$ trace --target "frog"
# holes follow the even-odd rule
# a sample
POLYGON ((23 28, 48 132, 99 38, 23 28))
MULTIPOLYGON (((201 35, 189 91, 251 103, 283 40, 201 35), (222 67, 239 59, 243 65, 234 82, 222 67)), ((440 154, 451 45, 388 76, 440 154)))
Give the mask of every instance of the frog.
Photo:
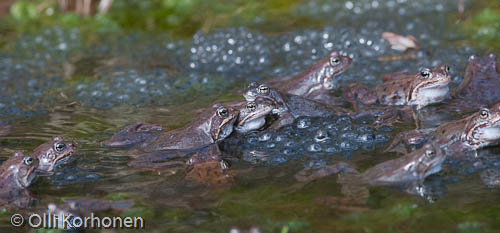
POLYGON ((258 84, 254 82, 249 85, 243 95, 247 101, 253 101, 258 97, 270 100, 274 103, 275 107, 272 111, 273 115, 277 118, 269 128, 278 129, 284 126, 292 124, 297 117, 327 117, 337 115, 349 115, 350 111, 341 107, 328 105, 306 98, 296 95, 284 93, 277 90, 264 83, 265 84, 258 84))
POLYGON ((500 84, 500 78, 497 69, 497 63, 496 61, 497 57, 494 53, 490 53, 483 56, 471 55, 467 66, 465 72, 463 81, 460 84, 453 92, 453 96, 456 97, 456 101, 451 104, 458 106, 458 110, 465 111, 470 110, 474 111, 483 107, 489 107, 500 101, 500 89, 491 87, 498 87, 500 84))
POLYGON ((450 70, 449 66, 443 64, 432 69, 424 68, 415 74, 402 73, 400 72, 393 75, 385 75, 383 83, 379 85, 373 90, 364 85, 355 83, 348 86, 344 91, 344 96, 352 105, 356 110, 360 109, 359 105, 372 105, 378 103, 387 106, 414 106, 417 111, 428 105, 442 102, 449 96, 450 70))
POLYGON ((0 167, 0 178, 1 176, 0 185, 0 190, 5 191, 12 189, 25 189, 29 187, 32 183, 37 174, 35 172, 39 164, 39 160, 34 156, 22 153, 23 152, 15 152, 8 160, 4 161, 0 167))
POLYGON ((54 170, 57 166, 68 162, 73 154, 76 152, 76 147, 74 143, 64 140, 64 138, 59 136, 54 136, 50 141, 43 144, 34 149, 32 155, 36 156, 39 160, 39 164, 37 170, 38 174, 52 174, 54 170))
POLYGON ((222 158, 222 154, 217 146, 209 146, 203 151, 199 153, 195 153, 186 163, 187 164, 186 171, 185 179, 191 181, 195 182, 202 185, 209 186, 220 186, 229 185, 234 183, 234 174, 229 169, 231 164, 226 160, 222 158))
MULTIPOLYGON (((426 144, 418 150, 400 157, 377 164, 361 173, 345 162, 341 162, 325 167, 319 167, 308 175, 303 169, 296 178, 300 182, 308 182, 334 174, 338 174, 337 182, 342 186, 340 191, 347 197, 343 198, 332 197, 326 198, 321 198, 319 202, 326 201, 330 202, 333 200, 343 203, 352 204, 366 204, 369 194, 367 187, 381 186, 386 187, 397 187, 410 194, 428 198, 423 183, 426 178, 441 171, 443 163, 447 157, 447 154, 439 144, 434 141, 426 144)), ((322 203, 326 205, 332 203, 322 203)))
POLYGON ((187 151, 199 149, 208 145, 217 143, 229 136, 233 132, 234 126, 238 118, 239 112, 238 110, 230 107, 226 107, 220 104, 215 104, 203 114, 198 119, 184 127, 162 133, 153 140, 140 144, 140 149, 145 152, 150 152, 166 150, 180 150, 187 151))
POLYGON ((332 51, 324 58, 314 63, 310 68, 286 81, 278 80, 270 81, 271 86, 284 93, 295 95, 315 100, 323 103, 336 105, 338 100, 328 94, 339 86, 338 76, 346 70, 352 65, 353 61, 350 57, 341 55, 339 51, 332 51))
POLYGON ((201 147, 195 150, 188 151, 176 150, 168 150, 152 152, 148 153, 137 158, 129 162, 128 165, 131 167, 152 170, 162 169, 169 168, 186 168, 194 166, 196 164, 211 160, 216 160, 221 157, 221 152, 219 148, 218 144, 211 144, 204 147, 201 147))
POLYGON ((0 167, 0 205, 2 206, 18 208, 26 208, 35 200, 27 188, 32 184, 37 176, 36 169, 38 166, 39 161, 36 157, 20 152, 15 152, 10 158, 2 163, 0 167))
POLYGON ((245 102, 244 106, 239 109, 240 113, 234 129, 238 134, 244 134, 261 129, 266 123, 266 118, 271 114, 275 107, 273 102, 269 101, 268 99, 262 98, 257 98, 253 101, 245 102))
POLYGON ((460 156, 465 154, 465 152, 472 151, 476 152, 480 149, 487 146, 496 145, 500 137, 500 102, 490 108, 482 108, 479 111, 459 120, 448 122, 438 127, 408 131, 399 133, 384 151, 393 151, 405 153, 407 152, 405 145, 418 145, 423 143, 428 140, 438 140, 439 143, 446 144, 452 141, 456 141, 449 146, 454 152, 454 156, 460 156))
POLYGON ((125 127, 123 130, 122 130, 115 134, 109 139, 103 142, 104 145, 108 147, 129 147, 137 145, 145 142, 154 140, 158 135, 164 131, 164 129, 162 126, 155 124, 150 124, 141 122, 137 122, 125 127))

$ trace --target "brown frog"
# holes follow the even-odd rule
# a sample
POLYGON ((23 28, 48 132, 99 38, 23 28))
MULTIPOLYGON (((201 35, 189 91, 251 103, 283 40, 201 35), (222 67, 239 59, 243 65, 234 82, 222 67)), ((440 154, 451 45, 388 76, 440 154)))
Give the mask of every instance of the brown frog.
POLYGON ((232 133, 234 125, 239 115, 239 111, 235 109, 216 104, 204 114, 200 116, 197 120, 182 128, 162 133, 153 140, 140 145, 143 151, 149 152, 165 150, 195 150, 202 147, 219 142, 224 139, 232 133))
POLYGON ((367 87, 360 84, 352 84, 345 90, 344 94, 345 98, 351 102, 355 109, 358 109, 359 104, 366 105, 371 105, 377 103, 384 105, 396 105, 413 106, 418 110, 430 104, 442 102, 448 96, 449 92, 448 84, 450 83, 449 67, 445 65, 441 65, 431 70, 425 68, 416 74, 411 75, 407 73, 397 73, 393 76, 386 76, 384 82, 376 87, 373 92, 367 87))
MULTIPOLYGON (((330 201, 334 200, 341 203, 354 204, 365 204, 369 196, 369 192, 366 186, 375 186, 402 187, 404 191, 412 194, 416 194, 424 197, 426 195, 423 183, 425 178, 440 171, 442 163, 446 160, 446 154, 436 142, 431 142, 420 149, 404 156, 378 164, 368 169, 362 173, 358 172, 345 163, 339 163, 332 165, 327 169, 322 168, 308 176, 299 176, 299 181, 303 180, 308 181, 328 176, 340 172, 337 182, 342 185, 341 191, 348 198, 322 198, 320 202, 330 201)), ((322 203, 326 205, 332 203, 322 203)))
POLYGON ((200 153, 196 153, 187 161, 186 178, 187 180, 191 180, 203 185, 215 185, 217 186, 230 184, 234 182, 234 177, 232 173, 229 169, 230 165, 227 161, 221 158, 221 153, 218 147, 214 146, 210 146, 200 153))
POLYGON ((463 119, 446 123, 434 129, 415 130, 401 133, 397 135, 393 141, 385 151, 397 151, 406 153, 406 145, 412 145, 420 144, 428 139, 433 139, 442 144, 446 144, 453 140, 457 141, 451 144, 449 149, 451 149, 455 152, 454 155, 459 155, 466 151, 475 151, 484 147, 497 144, 500 137, 500 102, 489 109, 488 108, 484 108, 473 114, 463 119))
POLYGON ((464 79, 454 93, 454 96, 458 98, 457 105, 475 110, 482 107, 488 107, 500 101, 500 89, 495 87, 500 87, 500 78, 497 72, 496 54, 491 53, 482 57, 474 55, 469 57, 469 62, 466 68, 464 79))
POLYGON ((271 114, 275 107, 274 103, 267 99, 261 98, 257 98, 253 101, 247 102, 239 110, 240 113, 234 129, 237 132, 243 134, 253 131, 261 129, 266 123, 266 117, 271 114))
POLYGON ((221 152, 217 144, 210 144, 210 145, 203 147, 198 148, 194 150, 188 152, 181 150, 170 150, 151 152, 143 155, 132 161, 128 163, 129 166, 138 168, 149 169, 160 169, 167 168, 192 166, 199 163, 210 160, 218 160, 221 156, 221 152))
POLYGON ((39 162, 37 172, 49 174, 53 172, 55 167, 59 165, 67 162, 76 150, 76 146, 72 142, 66 141, 60 136, 52 137, 52 140, 39 146, 35 148, 32 154, 38 158, 39 162))
POLYGON ((186 175, 186 179, 191 180, 203 185, 226 185, 230 184, 234 182, 234 176, 228 170, 229 166, 225 160, 211 160, 207 161, 193 165, 192 168, 187 171, 186 175))
POLYGON ((265 84, 251 83, 246 91, 245 90, 244 96, 247 101, 253 101, 258 97, 260 97, 272 101, 276 107, 271 111, 278 118, 271 127, 276 129, 286 125, 292 124, 296 118, 303 116, 310 117, 326 117, 339 114, 349 114, 349 112, 342 108, 328 105, 296 95, 283 93, 272 88, 265 84))
POLYGON ((338 87, 338 82, 335 78, 350 67, 352 63, 352 59, 346 56, 342 56, 338 51, 333 51, 326 57, 313 64, 312 67, 298 75, 295 76, 289 80, 285 81, 276 81, 269 83, 278 90, 284 93, 295 95, 316 100, 328 104, 333 104, 328 100, 329 95, 327 93, 338 87))
POLYGON ((36 176, 35 170, 36 170, 39 164, 39 160, 35 157, 30 155, 26 155, 21 152, 15 152, 12 157, 2 163, 0 167, 0 190, 3 195, 5 190, 7 192, 12 189, 24 189, 31 185, 32 182, 36 176))
POLYGON ((132 146, 149 141, 153 140, 164 130, 161 126, 154 124, 150 124, 138 122, 128 126, 114 135, 109 139, 104 142, 104 145, 110 147, 123 147, 132 146))

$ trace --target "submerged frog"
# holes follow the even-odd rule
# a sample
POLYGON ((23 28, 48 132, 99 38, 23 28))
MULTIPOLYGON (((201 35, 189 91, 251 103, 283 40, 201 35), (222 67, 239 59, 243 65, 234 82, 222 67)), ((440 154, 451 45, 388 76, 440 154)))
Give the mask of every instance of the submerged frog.
POLYGON ((271 114, 275 107, 274 103, 267 99, 261 98, 257 98, 253 101, 247 102, 239 111, 240 113, 234 129, 237 132, 243 134, 253 131, 261 129, 266 123, 266 117, 271 114))
POLYGON ((369 192, 366 186, 378 186, 399 187, 403 188, 405 192, 422 196, 426 195, 423 183, 425 178, 440 171, 442 165, 446 158, 446 153, 442 150, 438 144, 433 142, 425 145, 423 148, 401 157, 378 164, 368 169, 362 173, 358 172, 345 163, 338 163, 334 165, 330 165, 328 169, 319 169, 308 176, 299 176, 299 181, 303 180, 308 181, 328 176, 340 172, 337 182, 342 185, 342 193, 348 197, 347 199, 349 204, 365 204, 369 196, 369 192))
POLYGON ((52 173, 55 167, 59 165, 67 162, 76 150, 76 146, 71 142, 66 141, 61 137, 57 136, 52 138, 52 140, 39 146, 34 150, 32 154, 37 157, 39 161, 39 165, 37 169, 38 172, 47 173, 52 173))
POLYGON ((235 109, 216 104, 208 111, 193 122, 182 128, 162 133, 153 140, 140 145, 143 151, 149 152, 165 150, 195 150, 220 141, 229 136, 233 131, 233 127, 237 119, 238 119, 239 111, 235 109))
POLYGON ((418 110, 430 104, 442 102, 449 94, 449 84, 451 80, 449 73, 450 69, 447 65, 441 65, 431 70, 426 68, 415 74, 401 73, 397 73, 392 76, 384 76, 384 82, 376 87, 374 92, 367 87, 360 84, 352 84, 346 89, 344 95, 352 104, 357 109, 359 104, 366 105, 371 105, 377 103, 384 105, 396 105, 413 106, 418 110))
POLYGON ((346 56, 342 56, 338 51, 333 51, 326 57, 313 64, 312 67, 287 81, 275 81, 275 84, 271 82, 271 85, 281 92, 316 100, 327 104, 331 104, 328 99, 329 95, 327 93, 338 87, 338 82, 335 78, 350 67, 352 63, 352 59, 346 56))
POLYGON ((401 133, 397 135, 393 141, 385 151, 399 151, 405 153, 406 149, 405 145, 415 145, 423 143, 428 139, 435 139, 442 144, 446 144, 453 140, 457 140, 456 142, 451 144, 450 146, 452 150, 460 153, 453 153, 456 154, 461 154, 466 151, 475 151, 484 147, 497 144, 500 139, 500 102, 489 109, 488 108, 484 108, 473 114, 463 119, 446 123, 434 129, 415 130, 401 133))
POLYGON ((360 183, 372 186, 384 186, 416 181, 421 182, 428 176, 440 171, 442 163, 446 160, 446 154, 436 142, 426 144, 423 148, 422 148, 404 156, 381 163, 368 169, 364 172, 360 174, 354 174, 349 178, 346 176, 339 181, 339 183, 352 183, 352 181, 356 180, 360 183))
POLYGON ((204 151, 200 151, 200 153, 196 153, 187 161, 186 178, 187 180, 191 180, 203 185, 225 185, 230 184, 234 182, 234 178, 233 174, 229 170, 230 164, 225 160, 221 158, 221 153, 218 147, 213 145, 208 147, 204 151))
POLYGON ((138 122, 128 126, 114 135, 109 139, 104 142, 104 145, 111 147, 121 147, 132 146, 149 141, 154 140, 164 129, 160 126, 155 124, 151 124, 143 123, 138 122))
POLYGON ((500 78, 497 72, 496 54, 491 53, 482 57, 474 55, 469 57, 469 62, 466 68, 464 79, 458 88, 455 90, 454 95, 460 99, 458 105, 462 106, 466 106, 470 108, 475 109, 482 107, 488 107, 500 101, 500 89, 494 87, 500 87, 500 78))
POLYGON ((278 118, 271 127, 276 129, 286 125, 292 124, 296 118, 304 116, 309 117, 326 117, 339 114, 348 114, 347 110, 341 108, 328 105, 299 96, 280 92, 270 87, 266 84, 251 83, 246 91, 245 90, 244 96, 247 101, 253 101, 258 97, 260 97, 272 101, 276 107, 272 111, 278 118))

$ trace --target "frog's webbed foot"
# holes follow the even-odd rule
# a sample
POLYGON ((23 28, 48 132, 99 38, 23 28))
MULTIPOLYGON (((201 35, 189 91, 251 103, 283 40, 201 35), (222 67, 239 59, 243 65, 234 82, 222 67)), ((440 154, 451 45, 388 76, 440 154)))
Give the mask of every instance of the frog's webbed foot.
POLYGON ((405 185, 403 191, 404 191, 409 194, 413 195, 418 196, 425 199, 430 203, 432 203, 436 202, 439 198, 439 196, 438 196, 433 193, 431 188, 426 185, 423 184, 425 183, 418 181, 420 182, 412 182, 405 185))

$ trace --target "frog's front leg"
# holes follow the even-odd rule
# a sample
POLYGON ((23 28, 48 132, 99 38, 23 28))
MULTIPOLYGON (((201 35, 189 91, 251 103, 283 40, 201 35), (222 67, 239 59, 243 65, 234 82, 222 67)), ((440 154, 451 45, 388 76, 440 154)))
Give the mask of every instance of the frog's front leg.
POLYGON ((285 126, 292 124, 295 120, 295 118, 291 113, 287 112, 282 112, 277 115, 278 119, 275 120, 269 128, 276 130, 277 130, 285 126))
POLYGON ((359 84, 355 83, 350 85, 344 89, 343 94, 346 101, 350 103, 355 111, 358 111, 360 108, 360 106, 372 105, 378 102, 378 98, 375 91, 370 89, 370 88, 362 84, 359 84))

